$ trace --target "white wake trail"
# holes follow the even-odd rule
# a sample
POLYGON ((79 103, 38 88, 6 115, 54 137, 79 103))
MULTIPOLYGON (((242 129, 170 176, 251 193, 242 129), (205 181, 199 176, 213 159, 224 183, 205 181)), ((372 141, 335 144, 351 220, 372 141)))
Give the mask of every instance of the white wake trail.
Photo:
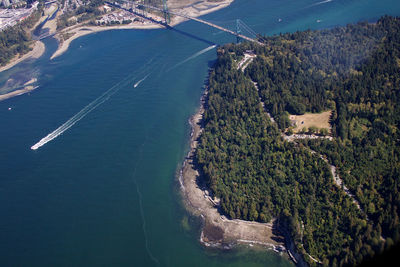
MULTIPOLYGON (((138 75, 138 73, 134 73, 136 74, 129 75, 125 78, 113 86, 105 92, 100 96, 86 106, 80 111, 55 130, 43 138, 38 142, 31 147, 32 150, 36 150, 57 137, 73 126, 75 124, 100 105, 109 99, 113 95, 123 87, 131 83, 133 79, 132 79, 134 75, 138 75)), ((153 56, 148 62, 143 65, 140 73, 147 72, 151 69, 153 64, 151 64, 154 59, 157 58, 157 55, 153 56)), ((138 86, 142 82, 151 74, 147 74, 144 78, 135 84, 134 87, 138 86)))
POLYGON ((146 76, 134 84, 134 88, 135 88, 149 76, 151 74, 147 74, 146 76))
POLYGON ((76 123, 97 107, 106 101, 114 94, 120 89, 119 85, 127 80, 129 76, 109 89, 100 96, 90 103, 80 111, 59 127, 55 130, 43 138, 38 142, 31 147, 32 150, 35 150, 39 148, 57 137, 70 128, 76 123))
POLYGON ((208 47, 198 52, 197 52, 191 56, 180 62, 175 65, 166 71, 168 72, 173 69, 187 62, 188 61, 193 59, 199 56, 216 47, 217 45, 215 44, 213 45, 208 47))
POLYGON ((325 1, 321 1, 311 5, 309 7, 315 6, 327 3, 334 1, 332 0, 323 0, 325 1))

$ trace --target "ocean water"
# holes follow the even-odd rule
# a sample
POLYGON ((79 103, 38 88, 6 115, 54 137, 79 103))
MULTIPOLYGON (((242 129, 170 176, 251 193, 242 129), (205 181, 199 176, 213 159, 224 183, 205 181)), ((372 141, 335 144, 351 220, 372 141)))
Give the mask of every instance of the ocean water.
MULTIPOLYGON (((292 262, 272 252, 241 247, 228 251, 205 248, 199 244, 200 221, 189 216, 182 206, 176 176, 188 148, 190 130, 188 119, 197 109, 208 70, 216 59, 215 49, 210 46, 236 41, 234 37, 195 22, 186 22, 171 30, 122 30, 101 32, 74 40, 67 52, 54 60, 48 60, 57 45, 54 39, 45 40, 46 52, 39 60, 20 64, 0 75, 0 93, 14 90, 33 77, 38 79, 38 87, 34 92, 0 102, 0 266, 291 266, 292 262), (35 150, 29 148, 65 123, 69 122, 57 131, 54 139, 35 150)), ((242 20, 258 33, 268 35, 297 30, 327 28, 363 20, 373 21, 385 14, 400 15, 400 1, 342 0, 323 1, 299 0, 236 0, 231 6, 203 17, 220 25, 234 27, 236 18, 242 20)))

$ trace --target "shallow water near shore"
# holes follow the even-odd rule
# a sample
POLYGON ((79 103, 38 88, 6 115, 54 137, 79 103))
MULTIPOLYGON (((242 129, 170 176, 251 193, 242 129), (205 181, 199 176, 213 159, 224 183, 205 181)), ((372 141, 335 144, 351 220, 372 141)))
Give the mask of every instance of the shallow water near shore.
MULTIPOLYGON (((106 31, 82 37, 72 42, 69 51, 50 62, 49 58, 56 47, 55 39, 45 40, 46 52, 39 60, 20 64, 0 74, 0 88, 12 77, 22 80, 37 76, 39 87, 34 92, 0 102, 0 261, 2 266, 216 266, 291 266, 291 262, 273 252, 247 249, 242 247, 229 251, 204 248, 199 243, 199 222, 188 215, 181 206, 176 175, 187 152, 190 130, 188 119, 197 109, 208 69, 216 58, 215 49, 206 50, 213 45, 234 42, 236 38, 195 22, 187 22, 177 26, 175 30, 126 30, 106 31), (83 110, 82 116, 58 136, 34 151, 29 148, 83 110), (83 109, 112 87, 114 92, 93 110, 83 109)), ((256 32, 269 35, 281 32, 332 27, 362 20, 374 21, 384 14, 400 15, 400 2, 396 1, 320 1, 237 0, 229 7, 203 17, 223 26, 230 25, 239 17, 256 32)))

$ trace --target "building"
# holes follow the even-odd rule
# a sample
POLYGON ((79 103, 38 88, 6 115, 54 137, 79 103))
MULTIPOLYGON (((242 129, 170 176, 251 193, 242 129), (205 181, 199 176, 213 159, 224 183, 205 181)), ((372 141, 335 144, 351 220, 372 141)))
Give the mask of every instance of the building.
POLYGON ((8 0, 2 0, 1 2, 4 7, 6 7, 10 6, 10 1, 8 0))

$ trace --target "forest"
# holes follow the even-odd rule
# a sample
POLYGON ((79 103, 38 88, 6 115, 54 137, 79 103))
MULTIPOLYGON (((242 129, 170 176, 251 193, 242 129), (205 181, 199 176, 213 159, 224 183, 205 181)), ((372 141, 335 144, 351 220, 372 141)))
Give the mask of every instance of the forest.
POLYGON ((13 27, 9 27, 0 32, 0 66, 5 65, 16 55, 18 54, 22 55, 28 52, 32 49, 30 46, 32 42, 31 36, 29 32, 35 24, 41 17, 41 7, 38 8, 40 9, 34 12, 27 18, 13 27))
POLYGON ((386 16, 372 24, 365 22, 327 30, 298 32, 263 38, 264 46, 247 43, 226 45, 218 49, 218 59, 210 73, 207 99, 202 123, 204 128, 195 157, 199 170, 212 193, 219 198, 222 212, 229 217, 264 222, 277 218, 281 228, 287 230, 297 249, 309 265, 357 265, 399 242, 400 236, 399 211, 400 97, 400 19, 386 16), (303 114, 307 112, 320 112, 332 109, 331 123, 333 140, 319 139, 286 142, 281 135, 290 124, 288 114, 303 114), (360 204, 360 209, 344 190, 335 184, 328 165, 324 158, 335 167, 344 184, 360 204), (257 56, 244 72, 237 69, 236 64, 246 50, 252 50, 257 56), (276 122, 272 122, 261 105, 260 99, 276 122), (258 91, 252 82, 258 85, 258 91))

